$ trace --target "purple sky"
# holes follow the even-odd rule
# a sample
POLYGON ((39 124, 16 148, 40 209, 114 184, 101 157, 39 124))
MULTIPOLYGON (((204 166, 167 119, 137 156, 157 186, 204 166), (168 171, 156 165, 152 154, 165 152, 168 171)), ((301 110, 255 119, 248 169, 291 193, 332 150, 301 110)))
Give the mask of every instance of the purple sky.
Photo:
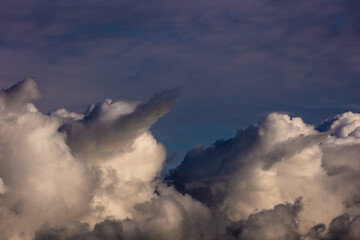
POLYGON ((28 76, 35 77, 43 91, 43 98, 36 103, 44 113, 60 107, 78 111, 85 110, 87 104, 101 101, 107 98, 120 99, 139 99, 145 101, 158 92, 180 86, 183 92, 171 112, 162 118, 153 128, 154 135, 167 146, 169 157, 181 159, 185 151, 198 144, 209 144, 219 138, 233 136, 236 128, 249 125, 273 111, 287 112, 293 116, 300 116, 308 122, 315 124, 336 114, 351 110, 358 113, 360 106, 360 3, 356 0, 327 0, 285 1, 279 0, 173 1, 157 0, 93 1, 89 0, 69 1, 48 1, 40 0, 15 2, 10 0, 2 0, 0 4, 0 87, 7 87, 28 76))

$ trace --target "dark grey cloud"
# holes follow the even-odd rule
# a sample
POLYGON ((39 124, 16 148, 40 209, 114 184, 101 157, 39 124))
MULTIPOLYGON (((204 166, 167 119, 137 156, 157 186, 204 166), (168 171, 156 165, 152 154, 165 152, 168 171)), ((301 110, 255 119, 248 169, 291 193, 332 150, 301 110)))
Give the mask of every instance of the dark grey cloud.
POLYGON ((324 238, 325 239, 333 240, 334 239, 358 239, 360 236, 359 228, 360 220, 359 216, 354 217, 351 219, 348 214, 344 214, 332 220, 330 224, 328 232, 324 238))
POLYGON ((358 239, 360 236, 359 228, 360 220, 359 216, 351 217, 347 214, 343 214, 333 219, 327 230, 324 224, 321 224, 314 226, 307 236, 311 240, 353 240, 358 239))
POLYGON ((234 239, 255 240, 265 239, 270 240, 274 239, 281 240, 301 240, 301 235, 298 231, 298 227, 297 223, 298 219, 298 215, 302 208, 301 199, 297 199, 293 204, 288 203, 276 205, 273 209, 260 211, 260 212, 255 214, 251 214, 247 220, 243 220, 238 222, 235 222, 228 226, 227 230, 228 234, 234 237, 234 239))
POLYGON ((180 165, 169 172, 169 175, 165 179, 175 186, 180 192, 192 194, 191 195, 195 198, 211 206, 217 203, 225 196, 222 192, 215 192, 216 196, 212 196, 214 195, 210 188, 212 182, 219 183, 222 179, 225 184, 228 181, 230 176, 243 164, 246 164, 248 156, 258 141, 257 127, 250 127, 248 128, 238 130, 236 137, 228 140, 219 140, 210 147, 205 149, 203 146, 198 146, 188 152, 180 165))
POLYGON ((75 223, 68 227, 46 228, 36 231, 34 240, 124 240, 123 236, 121 223, 117 221, 111 220, 106 220, 102 222, 95 225, 92 231, 89 230, 89 226, 86 224, 77 224, 75 223))

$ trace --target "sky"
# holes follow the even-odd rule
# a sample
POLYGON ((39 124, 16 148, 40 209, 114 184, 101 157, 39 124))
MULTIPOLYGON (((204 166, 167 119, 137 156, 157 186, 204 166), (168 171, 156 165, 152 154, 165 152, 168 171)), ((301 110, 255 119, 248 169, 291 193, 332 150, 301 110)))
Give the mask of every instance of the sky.
POLYGON ((360 94, 360 2, 356 0, 225 0, 171 1, 159 0, 57 1, 35 0, 19 2, 4 0, 0 2, 0 169, 0 219, 6 219, 0 226, 0 238, 14 240, 181 239, 304 239, 312 240, 359 239, 360 210, 359 205, 359 164, 360 94))
POLYGON ((359 64, 360 53, 359 40, 359 2, 354 0, 283 1, 279 0, 231 1, 187 1, 176 2, 159 0, 147 1, 32 1, 23 2, 1 1, 0 42, 1 56, 0 87, 7 87, 29 76, 37 80, 43 92, 43 98, 36 103, 39 109, 45 113, 62 107, 82 113, 89 104, 102 101, 107 98, 129 100, 147 100, 156 93, 178 87, 182 89, 182 93, 172 111, 152 128, 154 133, 166 146, 178 162, 188 149, 198 144, 210 145, 215 139, 233 137, 233 129, 250 125, 271 112, 277 111, 289 113, 293 116, 301 116, 307 121, 316 125, 325 119, 348 110, 358 111, 360 104, 358 92, 360 71, 359 64))

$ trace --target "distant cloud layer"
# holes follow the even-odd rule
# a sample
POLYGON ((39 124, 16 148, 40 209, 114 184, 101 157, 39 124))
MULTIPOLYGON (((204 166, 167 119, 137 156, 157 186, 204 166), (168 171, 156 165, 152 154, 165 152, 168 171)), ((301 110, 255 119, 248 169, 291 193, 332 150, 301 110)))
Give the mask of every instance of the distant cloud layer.
POLYGON ((25 76, 35 76, 42 89, 44 97, 35 103, 43 113, 64 107, 69 111, 81 112, 86 105, 106 98, 139 99, 143 101, 157 92, 179 86, 184 89, 183 96, 168 116, 152 127, 153 133, 167 148, 172 160, 171 166, 178 164, 187 150, 200 143, 210 144, 214 139, 230 137, 234 128, 251 124, 272 112, 283 111, 303 118, 307 123, 317 124, 322 120, 346 111, 359 111, 360 107, 360 40, 360 0, 304 0, 300 1, 284 0, 184 0, 180 1, 158 0, 111 0, 104 1, 84 0, 70 0, 52 1, 38 0, 26 1, 0 0, 0 81, 2 86, 9 86, 25 76))
POLYGON ((235 137, 227 140, 219 140, 209 147, 198 146, 188 152, 183 162, 164 179, 159 176, 166 160, 166 150, 152 135, 149 129, 161 116, 168 112, 179 93, 176 89, 157 94, 146 103, 116 101, 108 100, 90 106, 84 114, 72 113, 63 108, 46 115, 42 114, 31 102, 42 95, 34 79, 28 78, 0 92, 0 239, 11 240, 97 240, 141 239, 260 239, 279 240, 306 239, 311 240, 360 239, 360 114, 347 112, 324 122, 318 129, 303 122, 301 118, 292 118, 285 114, 273 113, 248 128, 239 129, 235 137))

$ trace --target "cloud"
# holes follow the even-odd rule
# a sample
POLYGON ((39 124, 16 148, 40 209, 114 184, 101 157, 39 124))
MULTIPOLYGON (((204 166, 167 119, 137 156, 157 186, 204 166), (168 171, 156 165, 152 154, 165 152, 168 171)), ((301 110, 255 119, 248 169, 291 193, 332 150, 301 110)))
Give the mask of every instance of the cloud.
POLYGON ((301 199, 299 198, 292 204, 287 203, 285 204, 280 204, 276 205, 273 209, 261 211, 255 214, 251 214, 248 219, 233 223, 227 228, 227 232, 231 235, 236 239, 253 240, 259 240, 263 239, 272 240, 300 240, 301 236, 298 232, 298 215, 302 208, 301 199))
MULTIPOLYGON (((296 1, 275 1, 278 4, 263 4, 274 1, 260 0, 240 2, 233 0, 225 2, 211 1, 184 1, 180 4, 157 0, 150 5, 141 2, 125 1, 96 2, 87 0, 54 2, 34 1, 30 3, 15 3, 5 0, 0 3, 4 12, 0 25, 2 60, 5 65, 0 77, 8 83, 26 74, 37 76, 45 91, 46 99, 39 102, 39 108, 48 111, 56 106, 78 105, 101 98, 119 95, 126 98, 134 96, 149 96, 154 92, 180 84, 187 88, 189 97, 179 102, 182 110, 179 115, 186 114, 189 108, 193 111, 191 125, 186 128, 191 130, 203 122, 203 116, 214 121, 222 121, 225 114, 233 117, 225 119, 226 123, 246 125, 258 118, 259 112, 280 110, 309 114, 315 122, 336 113, 330 110, 321 110, 297 109, 325 98, 331 101, 328 105, 355 104, 359 102, 357 91, 359 73, 358 18, 356 1, 317 0, 312 2, 296 1), (199 111, 192 109, 194 101, 203 104, 195 104, 199 111), (248 118, 241 115, 242 111, 247 111, 248 118), (225 103, 229 107, 221 108, 225 103)), ((190 145, 197 143, 197 138, 190 145)))
POLYGON ((36 232, 34 240, 120 240, 124 239, 122 229, 121 223, 117 221, 113 220, 106 220, 100 223, 97 223, 92 231, 89 230, 89 226, 86 224, 73 223, 72 225, 63 227, 51 228, 46 228, 39 230, 36 232))
POLYGON ((330 224, 333 218, 343 213, 347 213, 354 218, 359 214, 358 194, 359 184, 358 152, 359 146, 358 134, 359 126, 359 114, 349 112, 335 117, 333 121, 328 121, 328 126, 325 132, 319 132, 313 126, 305 124, 300 118, 291 118, 284 114, 274 113, 252 126, 239 130, 234 138, 216 141, 212 146, 205 148, 201 146, 189 151, 181 165, 172 171, 166 178, 169 184, 173 184, 180 192, 189 194, 214 210, 224 213, 233 221, 246 219, 249 215, 265 209, 270 209, 275 205, 292 201, 298 197, 302 197, 303 207, 298 216, 298 233, 303 235, 307 233, 310 228, 318 223, 330 224))
POLYGON ((265 239, 269 240, 273 239, 282 240, 298 240, 302 239, 311 240, 354 240, 360 237, 359 225, 360 223, 360 216, 350 217, 347 213, 333 218, 327 228, 324 224, 318 224, 312 227, 308 233, 304 234, 300 234, 298 225, 299 221, 299 213, 302 211, 303 205, 300 197, 292 204, 288 203, 275 205, 273 209, 267 210, 263 210, 257 213, 251 215, 245 220, 231 223, 227 228, 227 233, 237 239, 252 240, 261 239, 265 239))
POLYGON ((359 238, 360 194, 360 165, 358 160, 360 140, 360 114, 349 112, 339 115, 322 123, 318 130, 297 117, 292 118, 286 114, 273 113, 251 126, 239 129, 235 137, 225 140, 219 140, 209 147, 198 146, 188 152, 183 162, 163 180, 160 174, 166 160, 166 150, 151 134, 150 127, 169 110, 179 93, 176 89, 157 94, 146 103, 107 100, 90 106, 83 114, 72 113, 63 108, 44 115, 31 102, 41 95, 35 79, 29 78, 0 92, 0 219, 0 238, 7 240, 30 240, 158 239, 229 239, 274 239, 343 240, 359 238))
POLYGON ((324 224, 319 224, 313 227, 309 233, 306 239, 315 240, 338 240, 336 239, 345 240, 354 240, 359 238, 360 236, 359 226, 360 222, 360 216, 356 216, 352 218, 347 214, 342 215, 338 216, 332 220, 326 232, 325 230, 326 228, 324 224))
POLYGON ((123 102, 107 100, 92 107, 85 115, 70 113, 62 109, 43 116, 30 101, 39 97, 40 93, 34 79, 29 78, 0 93, 0 134, 1 138, 0 151, 1 200, 0 211, 1 219, 7 219, 0 224, 0 239, 31 239, 35 231, 44 224, 51 228, 75 221, 87 222, 92 226, 110 216, 120 219, 130 218, 135 214, 134 205, 148 201, 153 197, 156 184, 152 181, 161 171, 166 155, 164 147, 155 141, 148 128, 167 111, 178 94, 177 90, 160 93, 151 99, 149 103, 137 106, 134 102, 123 102))
POLYGON ((59 224, 69 219, 82 217, 90 208, 82 203, 89 201, 90 184, 87 170, 84 164, 74 158, 71 154, 68 147, 65 143, 65 135, 57 131, 61 123, 57 119, 41 114, 29 101, 39 97, 39 91, 34 80, 29 78, 0 93, 0 133, 1 137, 0 152, 0 174, 7 191, 1 195, 0 215, 2 219, 6 219, 0 226, 0 238, 7 239, 11 237, 28 239, 35 230, 44 222, 51 224, 59 224))
POLYGON ((2 178, 0 178, 0 194, 2 194, 6 193, 8 189, 7 188, 4 184, 2 178))
POLYGON ((199 202, 194 200, 188 195, 182 195, 173 188, 160 183, 156 189, 157 195, 147 202, 142 203, 135 205, 136 213, 132 219, 123 221, 124 235, 126 239, 189 239, 193 240, 200 239, 212 239, 217 238, 221 239, 225 232, 225 222, 221 222, 220 219, 213 215, 211 211, 199 202))
POLYGON ((109 99, 103 102, 90 107, 87 113, 82 120, 71 123, 65 124, 61 127, 62 131, 66 132, 67 138, 67 142, 74 154, 80 153, 85 154, 87 159, 94 158, 106 158, 110 155, 114 155, 117 152, 126 151, 140 135, 146 133, 149 129, 157 120, 160 117, 169 111, 174 100, 179 94, 179 89, 163 92, 156 95, 146 104, 138 106, 136 102, 129 102, 113 101, 109 99))
POLYGON ((40 93, 40 89, 38 88, 34 79, 30 77, 29 77, 24 80, 3 91, 0 92, 0 100, 1 98, 0 106, 2 111, 5 111, 10 112, 16 110, 23 107, 27 102, 38 99, 41 95, 40 93))

